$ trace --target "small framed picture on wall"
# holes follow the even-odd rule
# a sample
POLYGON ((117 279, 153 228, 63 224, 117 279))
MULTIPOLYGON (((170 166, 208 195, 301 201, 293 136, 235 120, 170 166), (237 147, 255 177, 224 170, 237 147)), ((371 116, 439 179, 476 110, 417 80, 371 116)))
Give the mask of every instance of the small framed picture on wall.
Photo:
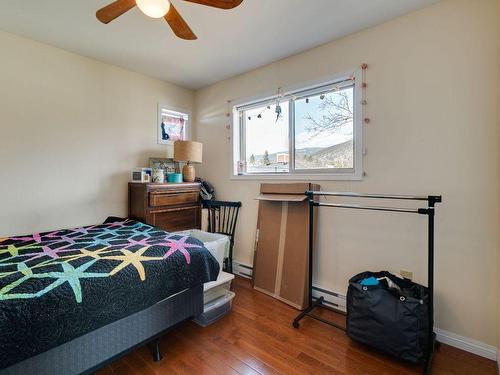
POLYGON ((188 112, 177 108, 172 107, 159 103, 158 108, 158 125, 157 129, 158 133, 158 144, 164 144, 173 145, 174 142, 178 140, 187 140, 189 137, 189 129, 190 125, 189 123, 190 117, 188 112))

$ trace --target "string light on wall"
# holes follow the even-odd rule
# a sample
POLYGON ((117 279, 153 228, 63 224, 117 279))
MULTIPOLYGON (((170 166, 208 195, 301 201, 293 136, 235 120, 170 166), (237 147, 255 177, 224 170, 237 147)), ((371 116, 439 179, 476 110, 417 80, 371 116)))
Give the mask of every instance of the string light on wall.
MULTIPOLYGON (((275 121, 275 122, 279 121, 280 118, 282 118, 283 114, 282 108, 280 103, 281 103, 283 97, 285 96, 280 86, 277 92, 276 98, 276 102, 274 112, 276 116, 275 121)), ((255 117, 258 119, 262 119, 265 112, 270 111, 272 106, 268 105, 263 109, 255 116, 256 115, 252 116, 247 116, 247 119, 250 121, 255 117)))
POLYGON ((366 117, 364 108, 368 103, 366 99, 366 90, 367 86, 366 79, 366 73, 365 73, 368 67, 369 66, 365 63, 364 63, 360 65, 361 69, 362 81, 362 97, 360 102, 363 107, 364 121, 365 125, 370 123, 370 118, 366 117))
MULTIPOLYGON (((348 75, 348 77, 340 82, 336 82, 334 86, 329 90, 321 94, 319 97, 320 100, 325 100, 326 96, 329 94, 341 91, 345 86, 345 84, 350 82, 355 81, 355 73, 353 72, 348 75)), ((281 103, 284 97, 288 95, 283 92, 281 86, 277 90, 276 98, 276 102, 274 110, 275 116, 275 122, 278 122, 282 118, 283 114, 281 103)), ((365 72, 368 67, 366 63, 360 64, 361 72, 361 79, 362 97, 360 102, 363 107, 367 105, 366 95, 366 91, 367 85, 365 78, 365 72)), ((262 119, 266 111, 271 110, 271 105, 268 105, 260 111, 257 115, 247 116, 247 120, 251 121, 253 118, 262 119)), ((363 112, 363 121, 366 125, 370 123, 370 118, 364 116, 364 109, 363 112)), ((308 104, 310 103, 310 97, 305 97, 305 103, 308 104)), ((292 97, 292 99, 296 100, 296 97, 292 97)))
POLYGON ((282 116, 282 109, 280 105, 280 101, 283 96, 283 94, 281 90, 281 87, 278 88, 278 89, 276 105, 275 110, 276 115, 276 119, 275 122, 279 122, 278 121, 282 116))
POLYGON ((228 100, 227 103, 226 121, 227 120, 226 126, 227 134, 227 138, 230 142, 231 138, 231 126, 230 122, 231 118, 231 100, 228 100))
MULTIPOLYGON (((319 96, 319 100, 324 100, 326 97, 326 95, 340 91, 345 83, 356 80, 355 79, 355 75, 356 74, 352 73, 347 78, 341 81, 336 83, 332 88, 319 96)), ((310 100, 308 97, 305 100, 306 104, 309 104, 310 100)))
MULTIPOLYGON (((268 106, 264 109, 259 113, 258 113, 256 117, 259 119, 263 118, 264 111, 265 113, 266 111, 272 109, 270 108, 272 107, 268 106)), ((251 120, 252 118, 252 116, 247 116, 248 120, 251 120)))
MULTIPOLYGON (((360 103, 362 106, 363 120, 364 124, 369 124, 370 122, 370 118, 366 116, 366 107, 368 103, 366 97, 366 90, 367 86, 366 79, 366 71, 368 67, 369 66, 365 63, 364 63, 360 65, 361 70, 362 86, 361 84, 362 90, 360 103)), ((368 151, 366 147, 364 147, 362 151, 362 155, 365 156, 367 155, 368 151)), ((363 171, 363 177, 366 177, 367 175, 366 171, 363 171)))

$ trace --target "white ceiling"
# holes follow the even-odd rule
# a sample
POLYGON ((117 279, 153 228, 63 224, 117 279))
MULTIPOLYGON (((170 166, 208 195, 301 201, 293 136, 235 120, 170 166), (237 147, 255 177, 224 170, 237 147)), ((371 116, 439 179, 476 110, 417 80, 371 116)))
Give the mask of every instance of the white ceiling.
POLYGON ((0 5, 0 29, 36 40, 189 88, 196 89, 297 53, 367 27, 372 26, 436 2, 438 0, 244 0, 240 6, 231 10, 221 10, 179 0, 171 0, 198 37, 198 41, 185 41, 175 37, 163 19, 150 19, 135 8, 107 25, 102 24, 95 19, 95 11, 113 0, 1 0, 0 5))

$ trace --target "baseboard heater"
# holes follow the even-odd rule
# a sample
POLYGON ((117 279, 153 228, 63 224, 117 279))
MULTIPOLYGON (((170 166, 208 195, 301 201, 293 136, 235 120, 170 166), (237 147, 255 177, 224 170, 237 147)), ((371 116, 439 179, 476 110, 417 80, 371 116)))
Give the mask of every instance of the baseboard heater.
POLYGON ((233 274, 237 275, 242 277, 251 279, 253 275, 253 269, 251 266, 234 261, 233 262, 233 274))
POLYGON ((339 293, 324 289, 313 285, 312 289, 313 293, 313 300, 320 299, 318 298, 323 297, 323 303, 328 306, 344 312, 346 312, 346 296, 339 293))
MULTIPOLYGON (((336 308, 342 311, 346 311, 346 296, 342 294, 328 290, 322 288, 317 286, 313 286, 313 298, 316 299, 322 296, 324 297, 324 302, 332 307, 336 308)), ((253 272, 253 267, 233 260, 233 274, 246 278, 252 278, 253 272)))

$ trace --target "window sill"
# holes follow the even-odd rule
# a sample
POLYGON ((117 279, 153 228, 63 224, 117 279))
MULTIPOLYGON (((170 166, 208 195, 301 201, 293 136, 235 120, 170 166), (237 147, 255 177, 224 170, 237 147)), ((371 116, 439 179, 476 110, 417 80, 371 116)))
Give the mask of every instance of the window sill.
POLYGON ((312 173, 308 174, 256 174, 236 175, 232 175, 229 180, 277 180, 300 181, 336 181, 334 180, 343 181, 361 181, 364 177, 360 174, 338 174, 316 173, 312 173))

